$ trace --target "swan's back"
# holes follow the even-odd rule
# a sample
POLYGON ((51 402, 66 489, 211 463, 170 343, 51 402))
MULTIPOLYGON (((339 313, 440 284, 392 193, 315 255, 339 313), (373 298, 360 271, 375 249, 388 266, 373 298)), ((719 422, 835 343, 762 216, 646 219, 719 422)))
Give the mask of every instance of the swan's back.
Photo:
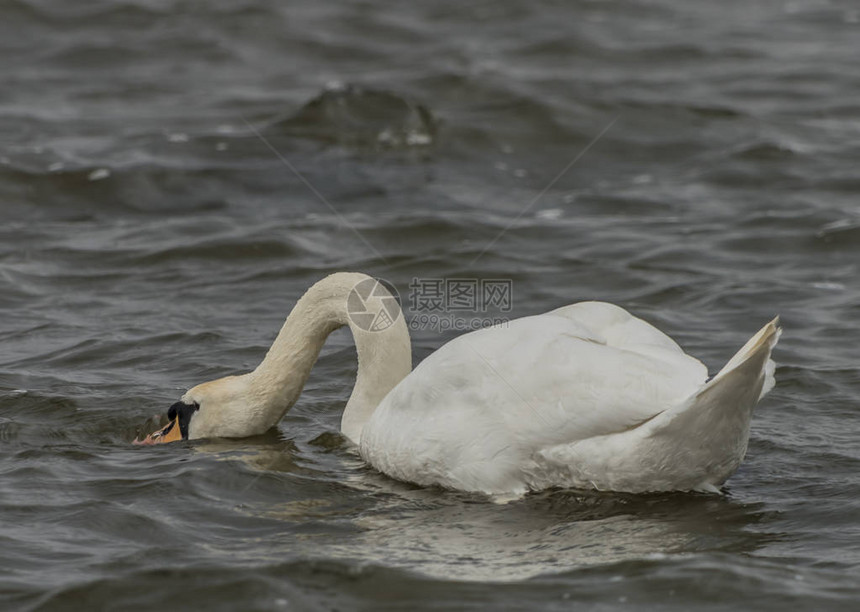
POLYGON ((671 407, 679 405, 701 388, 708 376, 704 364, 685 354, 667 335, 616 306, 597 302, 585 302, 457 337, 430 356, 388 394, 364 428, 361 439, 361 454, 378 469, 396 478, 423 484, 494 493, 522 492, 527 489, 541 451, 574 442, 633 430, 671 407))

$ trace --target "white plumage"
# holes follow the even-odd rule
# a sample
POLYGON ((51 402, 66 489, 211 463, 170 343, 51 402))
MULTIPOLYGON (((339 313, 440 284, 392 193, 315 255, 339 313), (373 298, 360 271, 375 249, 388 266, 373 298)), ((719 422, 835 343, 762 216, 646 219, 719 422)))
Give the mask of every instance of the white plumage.
POLYGON ((705 365, 682 351, 667 335, 615 305, 588 301, 460 336, 441 347, 412 371, 409 337, 402 317, 383 331, 365 331, 347 316, 346 302, 351 290, 369 276, 340 272, 317 282, 297 304, 262 363, 252 373, 197 385, 181 399, 201 406, 188 425, 189 438, 250 435, 272 427, 296 401, 329 332, 342 325, 350 325, 358 348, 359 368, 356 385, 343 414, 342 429, 372 466, 392 477, 414 483, 507 496, 552 487, 570 487, 635 492, 675 490, 715 490, 737 469, 746 451, 753 407, 774 384, 770 354, 780 334, 776 319, 755 335, 709 383, 705 365))
POLYGON ((387 395, 362 431, 361 455, 378 469, 398 479, 465 490, 510 494, 551 487, 574 487, 636 492, 662 490, 713 490, 734 472, 745 454, 752 410, 763 390, 773 384, 765 366, 778 334, 775 323, 770 323, 732 367, 706 386, 706 366, 683 352, 674 341, 650 325, 612 304, 585 302, 457 337, 429 357, 387 395))

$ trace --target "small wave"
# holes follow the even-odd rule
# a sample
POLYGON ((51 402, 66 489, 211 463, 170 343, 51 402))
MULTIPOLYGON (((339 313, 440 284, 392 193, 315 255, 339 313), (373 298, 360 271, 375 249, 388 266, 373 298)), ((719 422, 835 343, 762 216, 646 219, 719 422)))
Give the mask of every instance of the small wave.
POLYGON ((803 153, 802 148, 798 146, 793 146, 783 143, 768 141, 757 142, 746 144, 734 151, 733 156, 742 159, 757 161, 777 161, 790 159, 796 155, 803 153))
POLYGON ((287 118, 276 122, 276 128, 291 135, 350 146, 396 149, 429 146, 435 142, 437 130, 437 122, 428 108, 419 103, 389 91, 372 89, 349 84, 334 84, 304 105, 299 111, 287 118))

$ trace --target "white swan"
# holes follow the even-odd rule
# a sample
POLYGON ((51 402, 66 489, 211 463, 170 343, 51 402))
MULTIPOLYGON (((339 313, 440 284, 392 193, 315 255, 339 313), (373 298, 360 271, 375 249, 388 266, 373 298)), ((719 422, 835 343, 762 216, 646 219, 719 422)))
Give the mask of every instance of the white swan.
MULTIPOLYGON (((242 437, 261 433, 275 425, 298 398, 328 334, 340 326, 350 326, 359 355, 357 381, 343 413, 341 428, 367 462, 393 478, 424 485, 510 496, 553 486, 634 492, 677 490, 715 491, 738 467, 746 451, 753 407, 774 384, 771 352, 780 334, 776 319, 761 329, 709 383, 705 365, 684 353, 675 342, 655 328, 614 305, 597 302, 579 303, 460 336, 440 348, 411 372, 411 343, 403 315, 387 328, 370 332, 348 315, 347 301, 356 285, 373 281, 364 274, 336 273, 313 285, 294 307, 263 361, 253 372, 201 384, 188 391, 169 411, 170 424, 144 441, 151 444, 178 438, 242 437)), ((376 295, 390 296, 380 283, 376 295)))

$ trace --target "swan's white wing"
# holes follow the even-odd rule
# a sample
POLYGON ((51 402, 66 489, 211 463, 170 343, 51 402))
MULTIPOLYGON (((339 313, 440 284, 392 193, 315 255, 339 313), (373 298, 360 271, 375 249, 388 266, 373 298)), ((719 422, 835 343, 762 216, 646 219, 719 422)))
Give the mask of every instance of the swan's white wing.
POLYGON ((588 302, 567 307, 547 314, 515 320, 506 327, 500 326, 461 336, 442 348, 429 361, 421 378, 428 384, 448 383, 451 397, 471 394, 469 412, 489 411, 488 418, 506 421, 508 426, 532 431, 546 426, 545 435, 570 440, 617 432, 638 425, 694 393, 705 381, 707 374, 705 366, 682 351, 676 343, 652 326, 611 304, 588 302), (468 390, 457 391, 459 381, 468 384, 468 390))
POLYGON ((677 370, 676 374, 684 378, 705 380, 707 376, 707 368, 698 360, 685 353, 674 340, 650 324, 632 315, 624 309, 609 303, 590 301, 566 306, 552 311, 547 314, 564 317, 601 336, 607 345, 652 357, 671 366, 677 370))
POLYGON ((386 397, 362 432, 361 451, 372 464, 393 476, 422 484, 433 482, 458 488, 485 490, 511 490, 510 479, 518 477, 523 466, 534 453, 549 446, 622 431, 638 425, 692 395, 705 381, 706 369, 700 362, 684 354, 670 338, 616 306, 592 302, 566 307, 553 312, 470 333, 453 340, 426 359, 386 397))

